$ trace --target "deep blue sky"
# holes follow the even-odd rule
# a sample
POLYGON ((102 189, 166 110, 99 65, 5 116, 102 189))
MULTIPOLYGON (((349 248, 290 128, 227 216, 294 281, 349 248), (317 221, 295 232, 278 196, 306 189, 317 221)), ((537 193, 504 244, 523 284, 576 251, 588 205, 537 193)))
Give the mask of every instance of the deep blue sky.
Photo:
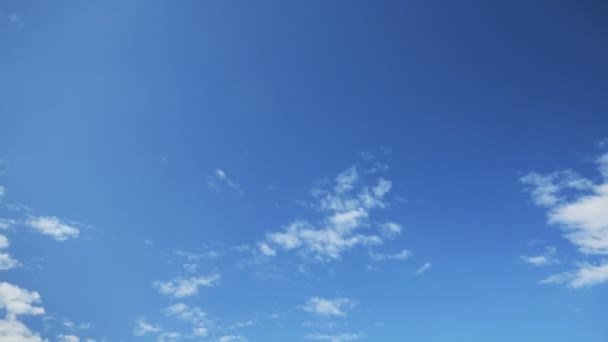
POLYGON ((608 170, 602 177, 603 156, 608 153, 608 6, 601 1, 60 1, 0 1, 0 206, 0 237, 0 270, 0 337, 12 341, 108 341, 396 341, 575 341, 604 342, 608 337, 608 190, 608 170), (9 309, 7 304, 21 290, 21 300, 45 309, 45 313, 9 309), (179 293, 173 285, 197 282, 198 293, 179 293), (401 233, 389 232, 387 227, 401 227, 401 233))

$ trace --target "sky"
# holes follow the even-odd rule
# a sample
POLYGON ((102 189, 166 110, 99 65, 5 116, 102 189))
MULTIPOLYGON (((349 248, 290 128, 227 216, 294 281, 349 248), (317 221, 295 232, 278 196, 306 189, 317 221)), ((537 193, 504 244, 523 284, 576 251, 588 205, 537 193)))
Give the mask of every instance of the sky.
POLYGON ((189 341, 222 342, 325 341, 607 342, 608 338, 608 56, 608 7, 604 1, 299 1, 167 1, 38 1, 0 0, 0 342, 56 342, 189 341))

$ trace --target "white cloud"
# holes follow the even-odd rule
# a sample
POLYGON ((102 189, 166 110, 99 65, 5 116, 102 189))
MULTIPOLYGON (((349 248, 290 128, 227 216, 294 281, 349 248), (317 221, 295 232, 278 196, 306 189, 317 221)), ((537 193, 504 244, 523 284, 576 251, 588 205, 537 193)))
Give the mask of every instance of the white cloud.
POLYGON ((146 321, 147 320, 141 319, 136 322, 135 327, 132 333, 136 336, 142 336, 153 333, 158 333, 162 331, 162 328, 156 325, 151 324, 146 321))
POLYGON ((64 241, 71 238, 77 238, 80 232, 78 228, 69 225, 63 222, 56 217, 48 216, 42 216, 38 217, 32 217, 26 221, 26 225, 31 227, 43 234, 48 235, 52 237, 58 241, 64 241))
POLYGON ((177 332, 165 332, 161 334, 160 334, 157 339, 158 342, 175 342, 181 339, 181 334, 177 332))
MULTIPOLYGON (((535 203, 547 208, 548 223, 557 226, 563 231, 564 237, 574 245, 583 256, 608 256, 608 153, 604 155, 597 159, 598 169, 604 179, 599 183, 583 177, 570 170, 555 172, 548 175, 541 175, 532 173, 522 178, 522 182, 531 186, 529 190, 535 203)), ((598 284, 604 282, 608 282, 608 277, 603 277, 603 266, 594 266, 587 263, 579 263, 577 269, 552 276, 541 282, 546 283, 565 283, 574 288, 579 288, 598 284)))
POLYGON ((4 197, 6 192, 5 187, 0 185, 0 198, 4 197))
POLYGON ((542 254, 530 256, 525 256, 523 255, 519 258, 526 263, 536 266, 545 266, 550 265, 557 264, 560 262, 556 257, 557 249, 554 247, 548 246, 542 254))
POLYGON ((181 298, 196 295, 199 291, 199 287, 213 287, 220 281, 220 277, 217 273, 209 276, 199 276, 188 278, 178 277, 172 280, 165 282, 158 281, 153 283, 160 293, 166 295, 178 298, 181 298))
POLYGON ((166 315, 172 317, 176 317, 181 320, 191 323, 194 325, 192 329, 194 336, 201 337, 208 337, 208 328, 206 327, 208 319, 207 318, 207 314, 198 307, 191 307, 183 303, 177 303, 165 309, 166 315))
POLYGON ((25 325, 21 322, 13 319, 8 319, 4 320, 0 319, 0 341, 13 342, 47 342, 44 340, 37 334, 33 332, 25 325))
POLYGON ((371 252, 369 254, 370 258, 375 261, 389 261, 387 260, 401 261, 405 260, 411 257, 412 253, 408 250, 403 250, 399 252, 394 254, 383 254, 371 252))
POLYGON ((383 241, 380 235, 393 237, 401 231, 401 226, 393 222, 382 224, 378 231, 371 231, 364 235, 361 229, 371 227, 370 218, 374 209, 387 207, 384 198, 393 186, 391 182, 380 177, 373 186, 366 185, 355 165, 337 176, 334 180, 334 185, 328 189, 316 188, 311 192, 315 200, 311 203, 307 203, 309 207, 315 209, 321 218, 317 223, 313 223, 308 220, 297 219, 288 224, 280 231, 268 233, 265 240, 260 245, 261 252, 269 257, 277 254, 278 250, 295 251, 306 257, 312 257, 313 260, 324 261, 339 259, 344 252, 358 246, 380 245, 383 241))
POLYGON ((383 235, 388 236, 386 237, 392 238, 398 235, 402 232, 403 227, 399 224, 394 222, 387 222, 381 225, 383 235))
POLYGON ((421 276, 427 272, 432 266, 433 265, 429 262, 427 262, 424 264, 416 270, 414 274, 417 276, 421 276))
POLYGON ((5 310, 6 318, 10 320, 22 315, 41 315, 45 313, 45 311, 42 307, 36 306, 42 301, 38 292, 26 290, 6 282, 0 282, 0 309, 5 310))
POLYGON ((313 297, 306 302, 302 307, 303 310, 307 312, 323 316, 346 316, 346 312, 354 307, 355 303, 351 300, 347 298, 326 299, 318 297, 313 297))
POLYGON ((246 340, 243 336, 237 335, 225 335, 227 336, 222 336, 219 338, 219 342, 245 342, 246 340))
POLYGON ((208 188, 218 191, 225 189, 229 189, 235 191, 240 194, 244 194, 244 190, 242 188, 240 184, 234 181, 227 176, 226 172, 220 169, 215 169, 211 175, 207 177, 207 184, 208 188))
POLYGON ((579 264, 577 269, 573 271, 552 275, 539 282, 542 284, 565 284, 570 287, 576 289, 593 286, 601 283, 608 282, 608 261, 606 261, 602 264, 596 265, 585 263, 579 264))
POLYGON ((80 342, 80 338, 78 336, 74 335, 58 335, 57 340, 57 342, 80 342))
POLYGON ((21 264, 20 263, 10 255, 7 253, 0 252, 0 271, 9 270, 17 267, 21 264))
POLYGON ((0 234, 0 249, 7 248, 8 248, 10 244, 8 238, 4 235, 0 234))
POLYGON ((341 334, 332 334, 334 335, 326 334, 310 334, 305 337, 308 339, 313 340, 333 342, 342 342, 355 341, 363 338, 363 334, 347 333, 341 334))

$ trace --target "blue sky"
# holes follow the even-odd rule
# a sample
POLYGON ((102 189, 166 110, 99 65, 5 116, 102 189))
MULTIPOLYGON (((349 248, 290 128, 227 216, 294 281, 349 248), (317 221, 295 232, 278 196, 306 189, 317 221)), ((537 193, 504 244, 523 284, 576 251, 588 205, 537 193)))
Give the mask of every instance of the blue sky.
POLYGON ((327 341, 470 341, 606 341, 608 337, 608 80, 608 7, 600 1, 495 2, 491 1, 30 1, 4 0, 0 4, 0 341, 14 342, 206 341, 210 342, 327 341))

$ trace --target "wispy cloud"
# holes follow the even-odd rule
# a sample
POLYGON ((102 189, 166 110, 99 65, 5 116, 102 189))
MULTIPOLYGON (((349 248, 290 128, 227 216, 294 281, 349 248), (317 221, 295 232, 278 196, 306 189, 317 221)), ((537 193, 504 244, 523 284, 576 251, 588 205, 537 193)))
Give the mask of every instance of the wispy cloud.
POLYGON ((143 336, 149 334, 158 333, 162 331, 162 329, 160 326, 148 323, 145 319, 139 319, 141 320, 137 320, 134 328, 133 333, 136 336, 143 336))
MULTIPOLYGON (((535 204, 547 208, 548 223, 559 227, 563 232, 563 236, 577 247, 582 256, 588 257, 608 255, 608 154, 604 154, 596 160, 598 170, 602 177, 601 182, 595 182, 570 170, 560 171, 545 175, 531 173, 520 179, 527 186, 535 204)), ((605 272, 608 268, 608 261, 603 261, 599 264, 591 264, 587 262, 578 263, 575 270, 548 277, 542 283, 564 283, 574 288, 579 288, 594 285, 608 281, 608 277, 605 272)))
POLYGON ((188 278, 177 277, 167 282, 157 281, 152 284, 158 289, 158 291, 162 294, 177 298, 189 297, 198 294, 200 287, 212 287, 217 285, 220 279, 220 274, 214 274, 209 276, 197 276, 188 278))
POLYGON ((542 254, 534 255, 531 256, 521 255, 520 258, 522 261, 528 264, 539 267, 540 266, 544 266, 558 264, 559 260, 556 258, 557 250, 556 248, 551 246, 547 246, 542 254))
POLYGON ((424 264, 415 271, 415 276, 421 276, 428 272, 432 266, 433 265, 429 262, 427 262, 424 264))
POLYGON ((355 302, 350 299, 346 298, 341 298, 327 299, 319 297, 314 297, 310 299, 301 307, 304 311, 318 315, 329 317, 330 316, 346 316, 348 311, 352 309, 355 305, 355 302))
POLYGON ((215 169, 211 175, 207 177, 207 187, 216 191, 229 190, 234 191, 241 195, 244 194, 244 191, 240 184, 228 177, 225 171, 221 169, 215 169))
POLYGON ((306 203, 308 207, 313 209, 323 218, 314 222, 303 219, 297 219, 286 225, 282 230, 268 233, 265 240, 258 245, 261 253, 267 256, 274 256, 279 251, 298 251, 302 256, 309 257, 313 260, 324 261, 339 259, 344 252, 358 246, 369 246, 378 245, 383 242, 383 237, 394 238, 401 230, 401 226, 393 222, 386 223, 376 227, 376 233, 363 234, 360 228, 374 226, 369 219, 375 210, 387 207, 385 197, 391 189, 393 183, 383 178, 379 178, 370 185, 361 175, 357 167, 353 166, 347 169, 334 178, 332 186, 314 188, 311 192, 314 200, 306 203))
POLYGON ((365 335, 358 333, 343 333, 341 334, 310 334, 306 336, 307 339, 320 341, 337 342, 343 342, 354 341, 362 339, 365 335))
POLYGON ((369 254, 370 258, 375 261, 391 261, 389 260, 396 261, 403 261, 408 259, 412 256, 412 252, 408 250, 401 250, 400 252, 392 254, 386 254, 371 252, 369 254))

